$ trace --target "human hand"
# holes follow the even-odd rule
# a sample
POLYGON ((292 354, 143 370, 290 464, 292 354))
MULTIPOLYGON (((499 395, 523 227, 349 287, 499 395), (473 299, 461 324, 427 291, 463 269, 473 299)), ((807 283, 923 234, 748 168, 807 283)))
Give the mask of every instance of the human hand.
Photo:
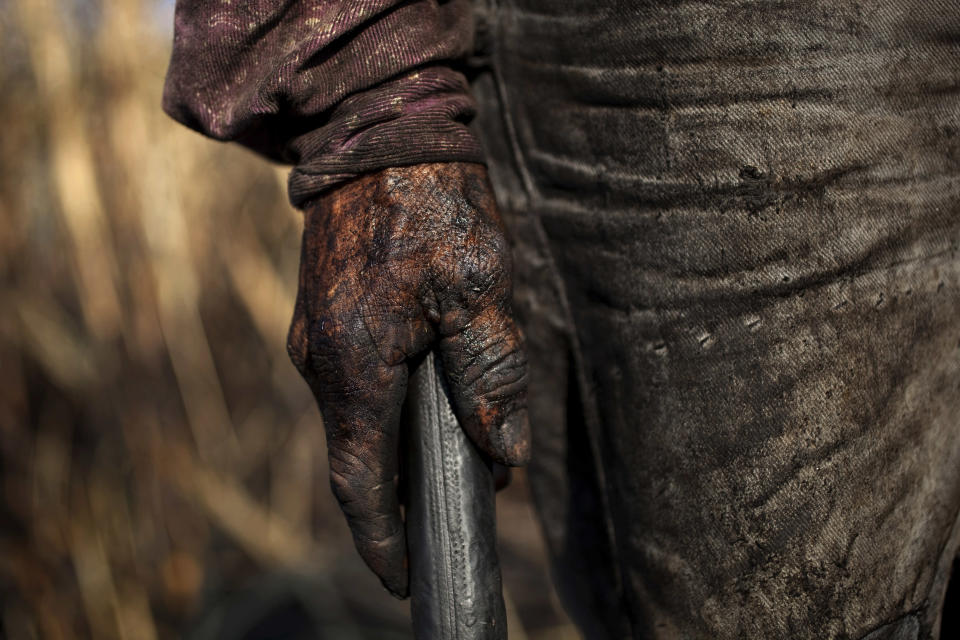
POLYGON ((521 336, 511 311, 510 252, 484 166, 471 163, 440 163, 393 168, 359 177, 324 196, 306 210, 297 301, 288 340, 289 355, 316 396, 326 428, 332 490, 346 516, 359 553, 391 593, 402 598, 407 594, 406 542, 396 487, 400 410, 405 397, 409 360, 435 346, 440 350, 456 416, 473 442, 495 461, 512 467, 527 463, 531 443, 526 406, 527 366, 521 336))

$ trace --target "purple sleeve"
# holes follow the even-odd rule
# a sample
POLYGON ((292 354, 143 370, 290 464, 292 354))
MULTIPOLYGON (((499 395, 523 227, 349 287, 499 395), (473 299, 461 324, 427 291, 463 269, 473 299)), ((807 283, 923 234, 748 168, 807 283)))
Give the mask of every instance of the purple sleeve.
POLYGON ((436 161, 484 161, 480 146, 465 124, 475 112, 465 77, 448 66, 472 52, 474 33, 471 0, 177 0, 174 45, 164 91, 164 111, 180 122, 215 139, 236 141, 272 159, 296 165, 288 180, 291 202, 300 205, 336 183, 365 172, 389 167, 436 161))

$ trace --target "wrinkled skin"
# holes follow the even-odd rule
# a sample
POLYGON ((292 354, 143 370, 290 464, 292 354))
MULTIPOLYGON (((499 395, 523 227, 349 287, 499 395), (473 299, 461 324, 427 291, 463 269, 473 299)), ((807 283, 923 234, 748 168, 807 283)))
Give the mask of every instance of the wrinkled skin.
POLYGON ((443 163, 391 168, 355 179, 322 197, 306 209, 298 295, 288 341, 289 355, 316 395, 326 428, 332 489, 346 516, 359 553, 391 593, 400 597, 407 595, 406 545, 396 486, 400 412, 406 390, 409 361, 431 348, 440 349, 458 420, 475 444, 495 461, 512 467, 528 461, 530 442, 526 405, 527 365, 520 333, 511 313, 510 251, 483 165, 468 163, 443 163))

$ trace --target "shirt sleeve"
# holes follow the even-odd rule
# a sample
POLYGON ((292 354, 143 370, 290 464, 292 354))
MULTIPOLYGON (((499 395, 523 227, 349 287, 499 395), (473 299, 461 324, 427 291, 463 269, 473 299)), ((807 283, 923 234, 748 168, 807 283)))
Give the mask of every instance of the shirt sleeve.
POLYGON ((213 138, 238 142, 270 158, 295 165, 289 180, 289 196, 297 207, 333 185, 361 173, 389 167, 440 161, 484 161, 481 147, 466 125, 476 110, 465 77, 450 66, 471 53, 475 32, 470 0, 177 0, 173 51, 164 88, 163 109, 176 120, 213 138))

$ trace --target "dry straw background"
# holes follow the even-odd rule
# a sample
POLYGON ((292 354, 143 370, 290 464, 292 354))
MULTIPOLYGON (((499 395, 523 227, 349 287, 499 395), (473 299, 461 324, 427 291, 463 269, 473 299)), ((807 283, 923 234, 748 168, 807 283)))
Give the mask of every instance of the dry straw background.
MULTIPOLYGON (((293 303, 301 219, 285 200, 285 171, 237 148, 208 141, 170 121, 158 106, 170 42, 171 3, 157 0, 0 0, 0 452, 2 489, 0 543, 0 638, 121 639, 409 638, 407 604, 390 599, 360 563, 328 490, 322 427, 312 399, 284 353, 284 341, 293 303)), ((521 475, 498 500, 512 639, 576 638, 552 596, 539 535, 521 475)))

